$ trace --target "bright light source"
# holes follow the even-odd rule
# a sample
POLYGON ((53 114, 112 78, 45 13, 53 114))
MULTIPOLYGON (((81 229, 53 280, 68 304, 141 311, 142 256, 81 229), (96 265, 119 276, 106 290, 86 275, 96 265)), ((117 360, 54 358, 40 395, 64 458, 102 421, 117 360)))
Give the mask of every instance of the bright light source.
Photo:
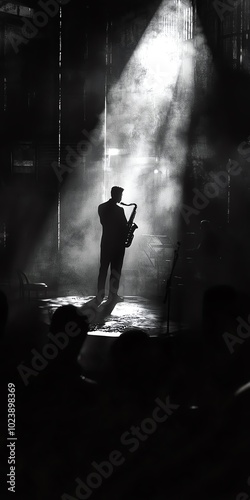
POLYGON ((159 172, 158 168, 157 170, 156 168, 154 171, 154 174, 158 174, 159 172))
POLYGON ((111 156, 118 156, 120 152, 120 150, 116 148, 109 148, 108 151, 108 155, 111 156))
POLYGON ((146 78, 143 83, 145 88, 149 90, 153 88, 155 92, 160 94, 162 96, 163 91, 165 91, 175 84, 181 61, 180 46, 178 32, 177 32, 175 37, 171 37, 167 36, 163 33, 153 33, 147 34, 147 38, 140 44, 136 56, 140 65, 145 69, 146 78))

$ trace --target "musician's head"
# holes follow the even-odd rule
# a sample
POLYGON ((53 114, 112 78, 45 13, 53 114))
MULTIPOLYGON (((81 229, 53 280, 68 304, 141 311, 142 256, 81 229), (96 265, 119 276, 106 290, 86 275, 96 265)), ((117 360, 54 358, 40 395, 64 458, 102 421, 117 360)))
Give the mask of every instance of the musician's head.
POLYGON ((113 186, 111 190, 111 196, 112 200, 118 203, 121 201, 124 189, 120 187, 117 186, 113 186))

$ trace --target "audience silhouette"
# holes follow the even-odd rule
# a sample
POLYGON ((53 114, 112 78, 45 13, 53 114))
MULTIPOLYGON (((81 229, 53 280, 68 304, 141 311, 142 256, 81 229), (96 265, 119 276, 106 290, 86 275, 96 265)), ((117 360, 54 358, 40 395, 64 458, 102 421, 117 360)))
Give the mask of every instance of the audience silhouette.
POLYGON ((48 344, 56 346, 57 354, 36 375, 30 376, 27 388, 17 380, 17 407, 21 436, 19 448, 22 459, 18 468, 20 490, 29 498, 53 500, 62 496, 65 491, 75 499, 75 477, 84 477, 89 473, 92 463, 102 463, 113 450, 120 449, 124 456, 124 466, 114 469, 111 477, 92 493, 94 498, 116 499, 119 490, 119 498, 138 498, 163 499, 166 495, 173 500, 181 498, 232 499, 239 493, 238 484, 244 480, 249 443, 247 438, 250 402, 249 382, 250 378, 249 358, 250 354, 248 319, 249 296, 228 285, 218 285, 206 289, 203 296, 202 321, 200 330, 183 329, 168 336, 154 336, 140 328, 131 328, 123 331, 111 346, 106 371, 95 385, 87 383, 78 360, 79 355, 89 330, 88 320, 77 307, 69 304, 58 308, 53 314, 49 328, 42 326, 38 308, 30 305, 8 318, 8 303, 4 294, 0 293, 2 364, 6 356, 17 360, 30 367, 31 352, 47 353, 48 344), (165 423, 159 423, 147 434, 145 430, 159 400, 165 405, 170 402, 178 408, 165 423), (120 439, 126 433, 130 434, 131 443, 138 441, 138 449, 132 454, 120 439), (236 461, 242 467, 227 484, 227 474, 232 475, 236 461), (43 483, 38 490, 37 477, 43 477, 43 483), (221 492, 218 497, 212 493, 214 489, 221 492), (40 451, 34 457, 34 450, 40 451))

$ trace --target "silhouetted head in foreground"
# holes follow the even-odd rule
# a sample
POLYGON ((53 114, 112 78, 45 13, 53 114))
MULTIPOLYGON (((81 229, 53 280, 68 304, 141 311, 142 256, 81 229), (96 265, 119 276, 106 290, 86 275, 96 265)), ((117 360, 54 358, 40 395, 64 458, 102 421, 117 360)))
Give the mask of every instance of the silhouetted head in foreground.
POLYGON ((238 295, 236 291, 233 287, 226 285, 221 285, 212 287, 205 291, 203 302, 203 328, 205 332, 216 339, 216 335, 224 332, 230 322, 236 319, 236 312, 238 295))
POLYGON ((203 307, 202 316, 204 340, 205 340, 207 348, 209 349, 210 353, 215 355, 222 361, 227 359, 229 353, 224 340, 224 333, 228 331, 229 332, 234 333, 237 325, 236 321, 237 313, 237 301, 238 295, 233 287, 225 285, 212 287, 205 292, 203 299, 203 307))
POLYGON ((248 381, 250 373, 249 366, 250 343, 249 345, 250 327, 246 310, 248 313, 248 296, 238 292, 230 286, 224 286, 214 287, 206 291, 204 296, 203 311, 203 330, 206 347, 206 351, 210 358, 210 368, 216 375, 216 380, 222 382, 224 386, 227 385, 234 388, 248 381))
POLYGON ((150 361, 150 341, 149 337, 145 331, 138 329, 128 329, 120 336, 114 344, 111 350, 111 362, 114 374, 118 381, 122 386, 126 386, 130 388, 138 388, 144 385, 147 385, 147 379, 150 375, 151 362, 150 361))
POLYGON ((77 358, 88 331, 89 325, 87 318, 81 314, 77 307, 70 305, 66 305, 58 308, 54 313, 51 321, 50 330, 51 334, 57 339, 61 346, 60 351, 60 359, 65 363, 76 364, 77 358))
POLYGON ((111 196, 112 200, 116 203, 120 203, 120 201, 121 201, 124 189, 120 187, 116 186, 113 186, 111 190, 111 196))

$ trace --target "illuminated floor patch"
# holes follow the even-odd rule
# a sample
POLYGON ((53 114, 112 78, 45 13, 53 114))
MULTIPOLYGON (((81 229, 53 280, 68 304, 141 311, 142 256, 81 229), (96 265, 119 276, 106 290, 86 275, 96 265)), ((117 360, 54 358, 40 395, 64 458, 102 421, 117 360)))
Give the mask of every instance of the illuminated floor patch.
MULTIPOLYGON (((124 302, 117 304, 111 313, 106 316, 96 316, 91 323, 91 331, 92 335, 119 336, 126 328, 142 328, 151 335, 157 335, 166 333, 166 321, 162 319, 163 313, 163 306, 161 302, 156 303, 144 298, 136 296, 125 297, 124 302)), ((68 296, 42 300, 40 306, 44 321, 49 324, 53 313, 57 308, 63 305, 71 304, 82 309, 90 304, 89 308, 91 309, 91 304, 92 296, 85 297, 79 296, 68 296)), ((176 331, 177 327, 176 323, 170 321, 170 332, 176 331)))

